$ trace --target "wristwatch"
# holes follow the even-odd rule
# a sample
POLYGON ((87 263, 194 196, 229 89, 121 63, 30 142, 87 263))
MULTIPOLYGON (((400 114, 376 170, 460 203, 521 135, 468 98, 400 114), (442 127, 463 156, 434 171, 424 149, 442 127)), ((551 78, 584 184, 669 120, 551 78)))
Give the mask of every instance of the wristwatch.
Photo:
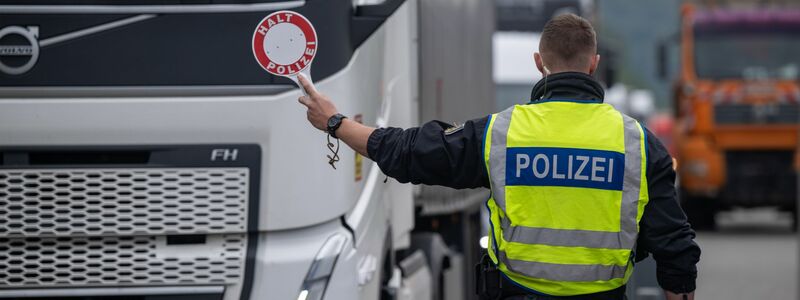
POLYGON ((337 113, 329 118, 327 124, 327 131, 332 137, 337 138, 338 138, 335 133, 337 129, 341 126, 343 119, 347 118, 347 117, 339 113, 337 113))

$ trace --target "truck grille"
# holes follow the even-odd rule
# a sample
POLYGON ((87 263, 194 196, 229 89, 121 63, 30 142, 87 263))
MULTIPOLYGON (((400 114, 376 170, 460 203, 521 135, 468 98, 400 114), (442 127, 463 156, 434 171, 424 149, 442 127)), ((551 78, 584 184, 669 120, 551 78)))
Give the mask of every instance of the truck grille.
POLYGON ((714 119, 716 124, 788 124, 794 124, 800 122, 800 105, 792 104, 766 104, 762 105, 754 104, 737 104, 728 103, 724 104, 716 104, 714 107, 714 119))
POLYGON ((228 233, 245 232, 245 213, 247 194, 247 168, 209 169, 121 169, 27 170, 0 170, 0 236, 51 236, 106 235, 228 233))
POLYGON ((243 275, 246 246, 247 207, 249 182, 249 168, 154 168, 88 169, 36 169, 0 170, 0 287, 106 285, 153 285, 239 283, 243 275), (169 235, 205 235, 205 243, 175 245, 167 242, 169 235))
POLYGON ((146 236, 102 237, 0 238, 0 286, 7 288, 31 286, 132 285, 220 284, 237 282, 240 278, 245 248, 245 234, 212 235, 201 249, 187 249, 187 246, 176 246, 172 249, 164 243, 165 237, 146 236))
POLYGON ((786 208, 795 207, 797 199, 797 176, 793 167, 794 151, 782 151, 778 150, 766 151, 739 151, 725 151, 726 175, 725 173, 726 182, 718 197, 724 205, 751 207, 764 206, 778 206, 786 208))

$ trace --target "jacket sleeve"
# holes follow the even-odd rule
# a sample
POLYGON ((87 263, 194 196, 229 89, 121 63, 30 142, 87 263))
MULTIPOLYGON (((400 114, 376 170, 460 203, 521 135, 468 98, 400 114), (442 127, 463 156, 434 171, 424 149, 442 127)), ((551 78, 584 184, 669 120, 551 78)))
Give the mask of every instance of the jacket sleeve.
POLYGON ((699 260, 701 251, 698 245, 694 242, 695 234, 688 223, 686 216, 679 205, 675 189, 675 175, 672 158, 662 144, 650 131, 646 129, 647 141, 647 174, 649 198, 649 202, 646 206, 640 224, 640 232, 637 259, 645 259, 647 252, 652 253, 657 265, 657 281, 663 289, 677 293, 687 293, 695 290, 697 273, 696 264, 699 260))
POLYGON ((483 118, 465 122, 462 126, 458 127, 439 121, 432 121, 424 124, 420 127, 406 129, 394 128, 381 128, 374 131, 369 138, 367 148, 369 157, 376 162, 382 171, 387 175, 403 183, 438 185, 454 188, 466 188, 489 187, 489 182, 483 159, 483 137, 487 119, 483 118))

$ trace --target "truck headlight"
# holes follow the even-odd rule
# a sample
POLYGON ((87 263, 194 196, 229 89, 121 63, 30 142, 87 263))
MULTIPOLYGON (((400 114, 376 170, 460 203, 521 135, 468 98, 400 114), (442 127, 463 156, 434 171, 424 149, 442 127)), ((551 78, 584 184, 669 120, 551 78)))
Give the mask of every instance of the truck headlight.
POLYGON ((323 298, 328 283, 336 262, 348 239, 343 233, 336 233, 328 238, 319 251, 311 265, 303 283, 297 299, 300 300, 319 300, 323 298))

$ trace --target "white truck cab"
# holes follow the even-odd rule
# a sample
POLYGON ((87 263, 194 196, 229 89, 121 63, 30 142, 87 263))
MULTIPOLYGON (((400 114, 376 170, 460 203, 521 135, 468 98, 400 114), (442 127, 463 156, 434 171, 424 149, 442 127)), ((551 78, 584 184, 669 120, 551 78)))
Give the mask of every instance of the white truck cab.
POLYGON ((488 1, 344 0, 307 1, 241 0, 174 1, 46 0, 0 0, 0 289, 0 298, 73 299, 227 299, 468 299, 473 297, 471 275, 481 233, 477 211, 486 193, 404 185, 386 178, 375 164, 342 145, 336 170, 327 164, 326 136, 306 123, 303 107, 295 100, 302 94, 291 81, 266 74, 251 56, 250 41, 255 25, 270 12, 287 9, 304 14, 316 27, 320 47, 311 70, 318 89, 333 98, 341 112, 368 125, 409 127, 434 117, 454 122, 491 113, 491 33, 494 27, 492 6, 488 1))

